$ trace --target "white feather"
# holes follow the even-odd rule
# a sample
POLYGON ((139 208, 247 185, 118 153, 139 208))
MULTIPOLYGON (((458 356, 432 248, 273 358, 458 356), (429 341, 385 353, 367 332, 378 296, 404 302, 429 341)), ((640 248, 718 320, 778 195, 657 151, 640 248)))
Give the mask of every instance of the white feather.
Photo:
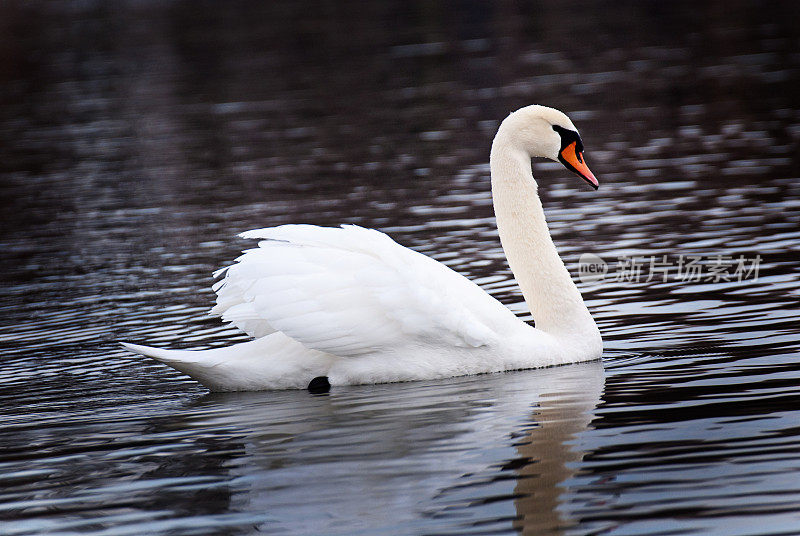
POLYGON ((212 311, 253 336, 271 329, 280 331, 310 348, 342 357, 353 357, 400 345, 422 344, 434 337, 454 346, 475 347, 490 344, 497 335, 490 327, 508 319, 510 312, 473 283, 445 266, 398 244, 385 234, 355 226, 326 228, 304 225, 287 225, 242 233, 243 238, 262 238, 258 248, 248 251, 225 271, 222 285, 217 286, 217 305, 212 311), (477 304, 483 313, 480 318, 472 312, 477 304))

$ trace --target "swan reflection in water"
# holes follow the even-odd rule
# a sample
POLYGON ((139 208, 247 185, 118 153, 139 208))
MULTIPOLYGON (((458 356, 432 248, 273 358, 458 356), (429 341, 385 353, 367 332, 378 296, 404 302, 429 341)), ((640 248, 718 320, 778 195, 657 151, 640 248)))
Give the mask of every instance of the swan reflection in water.
POLYGON ((541 534, 545 532, 568 527, 574 524, 561 497, 568 491, 564 483, 575 475, 585 454, 577 443, 579 434, 586 431, 593 417, 593 411, 599 403, 604 385, 604 377, 601 364, 596 362, 582 367, 563 367, 558 371, 563 373, 551 387, 556 390, 546 389, 539 398, 539 406, 531 417, 532 425, 527 430, 527 434, 516 443, 516 448, 521 464, 516 470, 515 505, 518 518, 513 525, 523 534, 541 534))
MULTIPOLYGON (((329 395, 313 396, 301 391, 209 394, 169 421, 169 428, 189 428, 206 451, 201 455, 217 460, 228 485, 227 511, 259 515, 261 529, 320 533, 353 532, 415 533, 463 523, 465 529, 488 520, 532 535, 546 529, 552 532, 570 525, 563 484, 578 470, 583 454, 575 445, 576 436, 587 429, 604 387, 603 364, 595 362, 546 369, 457 378, 436 382, 423 382, 335 388, 329 395)), ((197 461, 186 461, 186 467, 197 467, 197 461)))

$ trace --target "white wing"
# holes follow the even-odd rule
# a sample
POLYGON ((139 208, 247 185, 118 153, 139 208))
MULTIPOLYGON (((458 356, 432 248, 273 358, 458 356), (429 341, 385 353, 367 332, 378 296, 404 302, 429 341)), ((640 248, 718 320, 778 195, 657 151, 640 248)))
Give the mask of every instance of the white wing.
POLYGON ((224 278, 216 283, 217 305, 210 311, 256 338, 279 330, 310 348, 343 357, 360 355, 393 346, 440 343, 445 346, 476 347, 490 344, 504 327, 517 321, 513 313, 466 278, 430 258, 399 245, 383 233, 355 226, 328 228, 306 225, 285 225, 245 232, 241 237, 264 239, 257 248, 245 251, 233 265, 218 271, 224 278))

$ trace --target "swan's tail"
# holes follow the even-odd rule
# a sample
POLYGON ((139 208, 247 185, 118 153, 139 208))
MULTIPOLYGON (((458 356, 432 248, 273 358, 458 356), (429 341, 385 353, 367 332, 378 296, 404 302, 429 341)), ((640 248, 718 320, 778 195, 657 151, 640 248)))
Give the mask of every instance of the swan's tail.
POLYGON ((262 338, 222 348, 198 351, 164 349, 122 342, 122 346, 132 352, 156 359, 191 377, 213 391, 267 390, 278 389, 306 388, 311 380, 318 376, 326 376, 333 358, 327 354, 311 350, 280 332, 276 332, 262 338))
POLYGON ((153 358, 157 360, 168 364, 173 363, 196 362, 202 355, 214 351, 199 351, 171 350, 158 348, 124 342, 120 342, 121 346, 134 353, 153 358))

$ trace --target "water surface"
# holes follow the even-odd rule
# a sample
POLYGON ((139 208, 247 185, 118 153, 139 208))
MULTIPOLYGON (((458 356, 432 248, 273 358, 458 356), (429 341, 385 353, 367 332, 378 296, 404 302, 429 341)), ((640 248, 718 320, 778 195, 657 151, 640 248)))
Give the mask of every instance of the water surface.
POLYGON ((711 534, 796 534, 800 532, 800 276, 800 181, 798 174, 800 51, 795 4, 635 3, 617 7, 547 2, 534 4, 326 3, 10 3, 0 6, 0 279, 0 481, 0 532, 7 534, 711 534), (233 237, 245 229, 297 222, 325 225, 352 223, 376 228, 474 279, 522 317, 531 320, 499 245, 489 194, 488 147, 499 120, 511 110, 534 101, 567 111, 581 130, 589 163, 602 184, 597 193, 554 163, 534 163, 554 240, 577 280, 580 255, 593 252, 609 263, 609 273, 601 284, 578 282, 605 338, 603 363, 429 382, 337 388, 325 397, 299 392, 212 394, 178 372, 120 350, 119 339, 180 348, 210 348, 247 338, 205 314, 213 300, 211 273, 249 244, 233 237), (693 280, 619 277, 626 259, 700 258, 707 270, 717 257, 753 259, 759 255, 759 277, 693 280))

